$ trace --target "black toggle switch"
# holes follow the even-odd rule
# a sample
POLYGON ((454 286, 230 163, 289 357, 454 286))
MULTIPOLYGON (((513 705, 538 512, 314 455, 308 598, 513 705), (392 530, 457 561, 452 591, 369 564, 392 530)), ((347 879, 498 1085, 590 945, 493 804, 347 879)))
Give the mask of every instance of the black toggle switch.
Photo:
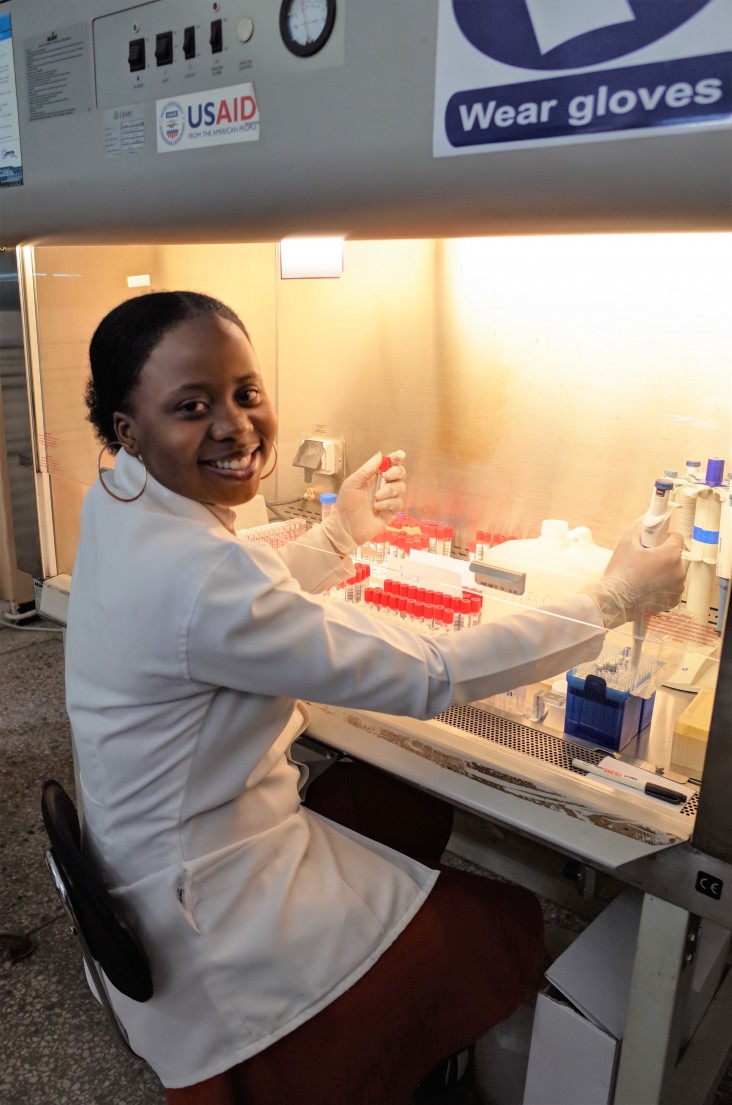
POLYGON ((145 57, 145 41, 143 37, 129 42, 128 62, 130 71, 133 72, 145 69, 146 62, 145 57))
POLYGON ((195 26, 189 26, 184 29, 183 46, 183 54, 186 59, 191 59, 195 57, 196 50, 195 33, 195 26))
POLYGON ((221 52, 223 48, 222 37, 222 19, 212 20, 210 27, 210 40, 211 52, 215 54, 221 52))
POLYGON ((157 33, 156 38, 155 56, 158 66, 168 65, 172 63, 173 59, 173 35, 172 31, 157 33))

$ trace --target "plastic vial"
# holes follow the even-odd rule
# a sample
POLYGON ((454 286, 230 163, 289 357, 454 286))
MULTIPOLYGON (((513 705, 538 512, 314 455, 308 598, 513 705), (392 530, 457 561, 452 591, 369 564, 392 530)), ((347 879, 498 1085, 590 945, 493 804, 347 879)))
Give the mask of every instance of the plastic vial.
POLYGON ((332 513, 337 497, 336 493, 323 493, 319 496, 321 507, 321 516, 323 520, 332 513))
POLYGON ((375 486, 375 493, 379 491, 386 481, 384 473, 390 469, 394 463, 389 456, 384 456, 379 465, 377 478, 375 486))

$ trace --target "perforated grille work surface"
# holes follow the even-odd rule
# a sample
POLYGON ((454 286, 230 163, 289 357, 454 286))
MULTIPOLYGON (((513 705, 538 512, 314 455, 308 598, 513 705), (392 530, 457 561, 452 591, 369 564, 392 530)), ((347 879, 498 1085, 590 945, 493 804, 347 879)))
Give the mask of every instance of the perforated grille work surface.
MULTIPOLYGON (((597 764, 609 753, 607 749, 594 750, 584 745, 578 745, 563 737, 542 731, 513 720, 470 705, 451 707, 438 716, 438 720, 451 727, 511 749, 582 776, 582 772, 572 767, 572 760, 576 758, 597 764)), ((678 812, 693 817, 697 812, 698 796, 694 793, 678 812)))

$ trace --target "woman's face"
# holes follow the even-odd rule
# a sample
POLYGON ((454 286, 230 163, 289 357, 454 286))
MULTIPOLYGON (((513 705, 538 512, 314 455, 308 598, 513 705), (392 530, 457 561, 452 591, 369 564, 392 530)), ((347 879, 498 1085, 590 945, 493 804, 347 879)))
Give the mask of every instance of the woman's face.
POLYGON ((116 435, 129 452, 140 457, 152 476, 174 492, 203 503, 232 507, 250 500, 257 491, 262 472, 272 449, 277 427, 276 415, 266 394, 254 351, 244 333, 234 324, 213 314, 189 319, 168 331, 144 364, 131 397, 131 412, 114 412, 116 435))

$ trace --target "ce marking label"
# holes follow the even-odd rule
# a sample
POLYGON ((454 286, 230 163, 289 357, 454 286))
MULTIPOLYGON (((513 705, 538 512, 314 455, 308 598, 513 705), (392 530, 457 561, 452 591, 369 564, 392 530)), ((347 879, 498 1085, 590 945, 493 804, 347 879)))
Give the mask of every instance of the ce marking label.
POLYGON ((697 875, 695 887, 697 891, 716 900, 721 898, 723 886, 723 881, 716 877, 700 870, 697 875))

